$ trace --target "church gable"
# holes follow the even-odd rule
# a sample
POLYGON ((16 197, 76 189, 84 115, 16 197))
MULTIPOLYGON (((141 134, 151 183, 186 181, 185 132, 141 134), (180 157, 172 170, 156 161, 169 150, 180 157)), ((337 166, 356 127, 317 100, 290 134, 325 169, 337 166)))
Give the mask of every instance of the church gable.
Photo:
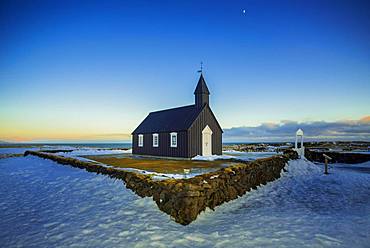
POLYGON ((212 154, 222 155, 222 133, 223 133, 222 129, 214 115, 211 109, 208 105, 205 105, 201 112, 195 120, 191 126, 188 131, 188 145, 189 157, 193 157, 197 155, 202 155, 202 132, 207 125, 211 129, 212 133, 212 154))

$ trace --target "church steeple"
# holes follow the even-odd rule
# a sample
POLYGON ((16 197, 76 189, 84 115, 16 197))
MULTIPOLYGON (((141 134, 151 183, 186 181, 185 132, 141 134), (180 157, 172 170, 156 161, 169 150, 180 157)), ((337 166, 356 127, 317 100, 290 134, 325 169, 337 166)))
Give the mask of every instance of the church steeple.
POLYGON ((203 76, 202 71, 199 79, 198 82, 198 83, 194 92, 195 96, 195 105, 199 108, 201 108, 206 104, 210 105, 209 104, 209 97, 210 93, 207 86, 203 76))

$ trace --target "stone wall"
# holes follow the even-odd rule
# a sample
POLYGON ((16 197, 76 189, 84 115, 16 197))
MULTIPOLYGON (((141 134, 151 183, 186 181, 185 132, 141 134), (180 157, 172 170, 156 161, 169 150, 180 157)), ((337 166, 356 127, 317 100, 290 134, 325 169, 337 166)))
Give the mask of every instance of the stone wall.
POLYGON ((95 163, 82 161, 76 159, 63 157, 48 153, 28 151, 24 155, 34 155, 52 160, 62 164, 68 164, 74 167, 83 168, 88 171, 105 174, 111 177, 121 179, 126 183, 126 187, 132 190, 141 197, 152 197, 159 209, 168 214, 177 222, 183 225, 187 225, 196 219, 199 213, 203 211, 207 208, 213 209, 225 202, 235 199, 260 185, 279 178, 282 170, 286 164, 291 159, 297 159, 297 153, 289 151, 282 155, 257 160, 239 165, 224 168, 214 172, 201 175, 187 179, 171 179, 159 181, 151 179, 151 176, 128 171, 124 171, 113 168, 107 168, 95 163))
POLYGON ((323 152, 313 151, 309 149, 305 149, 305 157, 309 160, 315 162, 319 162, 324 163, 325 161, 323 154, 325 154, 332 158, 332 160, 329 160, 329 163, 345 163, 350 164, 363 163, 369 161, 370 161, 370 154, 360 153, 353 153, 347 152, 343 153, 335 152, 323 152))

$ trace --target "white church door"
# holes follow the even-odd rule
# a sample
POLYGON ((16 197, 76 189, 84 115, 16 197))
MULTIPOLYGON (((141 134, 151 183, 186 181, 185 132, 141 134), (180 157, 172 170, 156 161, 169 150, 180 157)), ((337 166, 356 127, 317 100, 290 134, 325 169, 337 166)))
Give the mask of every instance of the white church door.
POLYGON ((204 156, 208 156, 212 155, 212 133, 213 133, 209 126, 208 125, 203 129, 202 134, 202 155, 204 156))

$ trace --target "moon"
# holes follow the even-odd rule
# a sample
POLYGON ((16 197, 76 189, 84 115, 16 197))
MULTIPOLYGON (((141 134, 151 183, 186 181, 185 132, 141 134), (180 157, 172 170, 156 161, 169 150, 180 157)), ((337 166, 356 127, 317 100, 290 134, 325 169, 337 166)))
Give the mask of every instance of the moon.
POLYGON ((246 12, 246 10, 244 9, 242 11, 244 15, 246 12))

